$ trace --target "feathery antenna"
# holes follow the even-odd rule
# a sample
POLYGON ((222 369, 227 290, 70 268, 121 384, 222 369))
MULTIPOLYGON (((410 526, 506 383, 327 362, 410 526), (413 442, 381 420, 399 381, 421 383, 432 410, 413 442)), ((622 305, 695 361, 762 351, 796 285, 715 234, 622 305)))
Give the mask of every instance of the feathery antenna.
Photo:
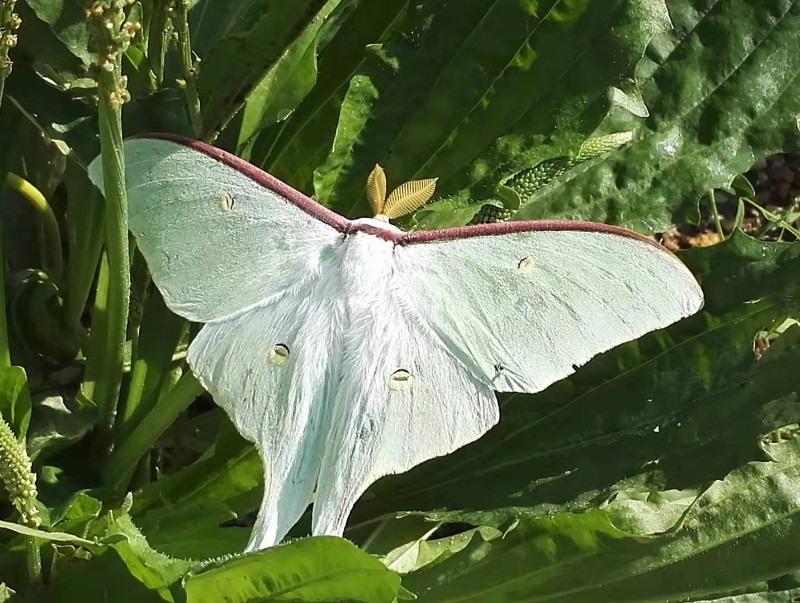
POLYGON ((412 212, 426 203, 434 195, 437 179, 426 179, 406 182, 395 189, 386 197, 387 183, 385 172, 377 163, 367 179, 366 194, 375 218, 387 220, 395 219, 412 212))
POLYGON ((367 197, 374 215, 378 215, 383 213, 387 191, 387 183, 385 173, 380 165, 377 163, 367 179, 366 190, 367 197))

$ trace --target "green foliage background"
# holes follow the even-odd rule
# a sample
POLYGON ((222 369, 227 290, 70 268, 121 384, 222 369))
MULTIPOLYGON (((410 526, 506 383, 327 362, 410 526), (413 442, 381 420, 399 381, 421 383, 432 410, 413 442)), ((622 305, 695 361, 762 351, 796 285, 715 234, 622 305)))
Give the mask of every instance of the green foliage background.
POLYGON ((0 197, 6 317, 0 319, 0 413, 32 460, 41 526, 28 525, 0 491, 0 601, 339 601, 388 602, 412 598, 434 602, 796 601, 800 595, 800 443, 794 438, 800 385, 800 242, 780 242, 798 216, 775 217, 769 241, 732 230, 715 246, 680 253, 703 287, 707 303, 700 314, 603 354, 539 395, 501 397, 501 423, 477 443, 375 484, 356 507, 344 538, 309 537, 302 521, 289 544, 242 556, 262 485, 259 457, 208 399, 184 364, 186 346, 196 329, 167 310, 135 249, 128 258, 123 188, 104 199, 87 179, 86 166, 102 150, 104 168, 120 164, 120 137, 161 130, 203 139, 236 153, 349 218, 367 214, 363 183, 376 161, 386 169, 391 185, 418 177, 439 177, 436 198, 403 225, 408 228, 454 227, 490 215, 599 220, 650 234, 698 218, 699 201, 709 190, 730 188, 745 198, 753 195, 737 176, 768 153, 800 151, 800 3, 796 0, 397 0, 146 0, 84 4, 76 0, 2 0, 0 49, 14 61, 0 100, 0 169, 28 180, 44 195, 33 199, 8 179, 0 197), (132 38, 114 57, 85 10, 99 5, 123 7, 132 38), (6 37, 12 8, 22 18, 15 43, 6 37), (122 87, 122 104, 108 100, 122 87))

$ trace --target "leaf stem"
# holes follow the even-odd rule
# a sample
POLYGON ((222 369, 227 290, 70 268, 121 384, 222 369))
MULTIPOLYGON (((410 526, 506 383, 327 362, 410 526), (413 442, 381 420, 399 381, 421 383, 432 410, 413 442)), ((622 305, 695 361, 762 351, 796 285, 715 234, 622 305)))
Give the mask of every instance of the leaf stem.
POLYGON ((43 585, 42 572, 42 565, 40 545, 39 539, 33 536, 25 536, 27 566, 29 583, 33 586, 37 587, 43 585))
POLYGON ((106 466, 105 473, 107 483, 119 488, 125 485, 140 458, 155 444, 158 439, 180 415, 204 390, 193 374, 187 371, 170 390, 142 419, 112 453, 106 466))
POLYGON ((122 380, 124 349, 126 339, 130 282, 127 201, 125 185, 121 117, 121 105, 112 95, 118 92, 116 75, 103 70, 99 79, 99 110, 101 157, 103 173, 103 184, 106 203, 105 219, 106 227, 106 246, 109 274, 107 297, 107 328, 102 372, 99 376, 95 387, 94 400, 105 417, 100 426, 103 433, 110 434, 114 424, 122 380))
POLYGON ((174 9, 178 16, 171 21, 178 36, 178 47, 185 84, 185 89, 190 117, 195 137, 199 139, 203 139, 203 130, 200 101, 196 86, 196 68, 193 60, 188 22, 188 12, 189 0, 175 0, 174 9))
POLYGON ((55 283, 60 283, 63 275, 63 259, 61 245, 61 237, 59 225, 50 205, 40 190, 31 183, 18 175, 9 172, 6 180, 8 188, 17 192, 27 200, 40 215, 44 237, 44 256, 43 261, 45 270, 55 283))
MULTIPOLYGON (((1 214, 0 216, 0 368, 6 368, 11 366, 10 350, 8 340, 8 332, 6 312, 5 273, 5 258, 3 222, 1 214)), ((6 174, 0 173, 0 196, 5 188, 7 180, 6 174)))
POLYGON ((758 210, 765 217, 769 220, 772 226, 778 225, 788 231, 797 238, 800 239, 800 231, 799 231, 784 220, 783 217, 774 214, 754 201, 746 197, 742 197, 743 200, 758 210))
POLYGON ((81 388, 82 395, 96 404, 98 383, 105 371, 104 345, 107 339, 108 305, 108 293, 110 288, 109 283, 110 277, 107 257, 107 253, 103 250, 100 257, 95 296, 91 319, 92 326, 88 343, 85 350, 87 358, 81 388))
MULTIPOLYGON (((65 273, 66 291, 64 295, 63 323, 72 333, 83 333, 82 319, 97 272, 104 240, 104 201, 100 192, 92 186, 91 192, 86 191, 85 196, 75 199, 78 194, 70 191, 68 211, 69 252, 65 273)), ((71 166, 68 170, 79 170, 71 166)))
POLYGON ((717 205, 716 200, 716 194, 713 188, 709 190, 709 196, 712 212, 714 218, 716 229, 721 241, 725 241, 725 236, 722 228, 720 216, 717 205))

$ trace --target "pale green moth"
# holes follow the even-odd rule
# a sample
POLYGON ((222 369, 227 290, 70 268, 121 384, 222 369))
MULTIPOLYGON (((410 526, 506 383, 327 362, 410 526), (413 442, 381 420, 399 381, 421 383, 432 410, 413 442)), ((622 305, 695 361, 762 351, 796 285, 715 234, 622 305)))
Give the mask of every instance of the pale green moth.
MULTIPOLYGON (((169 308, 185 318, 206 324, 190 346, 187 362, 244 437, 255 443, 263 459, 267 486, 247 550, 263 549, 280 541, 313 500, 312 533, 342 535, 351 508, 369 485, 382 476, 400 472, 480 438, 499 420, 495 391, 539 392, 597 354, 696 312, 703 304, 702 290, 681 262, 654 242, 622 229, 594 223, 554 221, 489 224, 426 232, 404 232, 387 221, 419 206, 433 193, 434 180, 410 183, 386 197, 386 176, 376 167, 366 187, 376 218, 347 220, 242 160, 206 144, 174 138, 138 138, 125 142, 126 172, 131 229, 169 308)), ((90 166, 91 180, 102 186, 100 161, 90 166)))

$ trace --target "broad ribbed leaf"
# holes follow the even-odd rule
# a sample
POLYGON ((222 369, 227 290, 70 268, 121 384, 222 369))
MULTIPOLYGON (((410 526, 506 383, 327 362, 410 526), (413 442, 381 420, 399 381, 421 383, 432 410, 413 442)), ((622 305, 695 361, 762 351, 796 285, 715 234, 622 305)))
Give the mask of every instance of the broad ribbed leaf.
POLYGON ((252 445, 239 437, 232 425, 225 419, 218 438, 211 451, 190 466, 148 485, 134 497, 134 505, 131 512, 135 521, 155 548, 170 555, 186 558, 207 558, 243 551, 250 532, 249 527, 222 526, 225 522, 232 521, 256 508, 261 498, 263 472, 258 454, 252 445))
POLYGON ((381 42, 402 23, 409 0, 383 0, 379 2, 369 1, 359 3, 319 55, 317 83, 290 118, 261 132, 250 156, 250 160, 286 182, 309 194, 313 192, 313 170, 323 162, 330 150, 336 131, 339 111, 351 77, 360 69, 367 55, 364 50, 368 45, 381 42))
POLYGON ((707 303, 702 313, 601 355, 569 377, 535 396, 513 395, 501 398, 501 422, 480 440, 440 459, 435 459, 408 472, 380 480, 354 510, 349 535, 357 539, 359 523, 371 529, 372 518, 393 510, 464 509, 474 511, 474 522, 499 526, 514 512, 513 507, 568 503, 581 494, 586 505, 589 493, 606 488, 624 478, 648 471, 657 480, 682 489, 705 479, 719 477, 745 461, 758 458, 757 436, 800 418, 800 407, 795 400, 798 384, 795 367, 800 363, 800 347, 795 334, 788 333, 757 362, 752 350, 754 334, 800 309, 800 244, 765 244, 739 233, 722 245, 682 254, 703 286, 707 303))
POLYGON ((355 1, 328 0, 320 9, 303 31, 283 53, 276 63, 271 67, 251 93, 243 110, 242 122, 239 130, 238 155, 249 160, 250 149, 255 139, 262 130, 275 123, 285 120, 314 86, 317 75, 317 54, 320 41, 324 34, 337 27, 350 4, 355 1))
MULTIPOLYGON (((227 18, 222 21, 228 26, 217 33, 222 37, 201 57, 203 61, 197 85, 200 97, 205 132, 213 133, 226 124, 241 107, 265 75, 278 63, 286 49, 302 36, 308 27, 318 26, 316 19, 320 12, 327 10, 327 0, 297 0, 290 2, 271 0, 255 3, 250 0, 241 0, 235 3, 225 2, 224 7, 227 18)), ((194 8, 198 11, 210 2, 194 8)))
POLYGON ((275 547, 222 562, 185 579, 186 603, 217 603, 221 601, 244 603, 259 601, 323 602, 342 601, 355 601, 363 603, 392 603, 401 591, 400 577, 386 567, 377 559, 361 551, 346 540, 332 537, 316 537, 297 541, 291 544, 275 547))
POLYGON ((625 225, 643 231, 657 231, 695 209, 698 197, 712 187, 726 187, 736 174, 746 171, 755 160, 774 151, 800 149, 798 122, 800 102, 800 3, 793 0, 672 0, 667 4, 675 29, 656 38, 638 72, 638 83, 651 114, 629 145, 596 162, 583 165, 531 197, 516 218, 575 217, 625 225))
POLYGON ((439 177, 439 195, 479 199, 491 194, 500 178, 545 158, 575 150, 607 114, 611 86, 619 98, 652 36, 666 29, 668 21, 664 2, 649 0, 606 0, 521 2, 501 0, 458 2, 431 0, 415 5, 409 24, 385 46, 373 49, 372 63, 353 79, 341 111, 333 152, 315 175, 317 197, 342 213, 355 217, 368 211, 362 188, 373 165, 378 161, 396 181, 439 177))
POLYGON ((783 575, 800 565, 800 548, 795 545, 800 535, 800 442, 794 441, 768 447, 774 461, 751 463, 733 471, 724 480, 713 483, 687 508, 686 498, 649 497, 641 500, 626 499, 580 514, 559 514, 549 518, 523 516, 517 525, 503 534, 485 541, 480 533, 475 533, 469 546, 456 554, 405 577, 404 585, 419 596, 420 603, 467 601, 478 603, 520 603, 542 601, 557 603, 672 602, 724 592, 783 575), (651 519, 665 515, 679 518, 675 528, 665 533, 651 519))
POLYGON ((165 589, 176 582, 192 568, 197 566, 198 562, 181 559, 171 558, 158 551, 154 550, 142 534, 126 514, 115 518, 109 513, 107 518, 108 524, 104 535, 106 541, 127 566, 130 573, 147 587, 156 590, 165 589))

